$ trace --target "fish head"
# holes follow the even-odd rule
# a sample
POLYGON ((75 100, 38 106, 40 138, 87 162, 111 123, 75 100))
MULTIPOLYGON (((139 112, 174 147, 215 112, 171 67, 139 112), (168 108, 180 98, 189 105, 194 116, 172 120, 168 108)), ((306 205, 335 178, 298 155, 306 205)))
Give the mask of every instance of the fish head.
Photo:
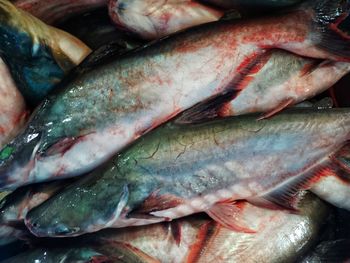
POLYGON ((102 188, 98 181, 88 180, 83 184, 78 183, 62 191, 28 212, 25 218, 25 223, 28 229, 35 235, 39 237, 58 237, 77 236, 85 233, 94 232, 106 227, 111 226, 115 220, 119 218, 127 205, 128 199, 128 190, 127 186, 123 186, 119 187, 113 184, 113 187, 106 185, 102 188))
POLYGON ((36 132, 30 132, 30 131, 18 136, 11 142, 2 148, 0 152, 0 189, 13 189, 19 186, 19 182, 25 182, 29 179, 31 171, 35 164, 35 160, 38 159, 38 153, 39 149, 42 145, 41 134, 36 132))

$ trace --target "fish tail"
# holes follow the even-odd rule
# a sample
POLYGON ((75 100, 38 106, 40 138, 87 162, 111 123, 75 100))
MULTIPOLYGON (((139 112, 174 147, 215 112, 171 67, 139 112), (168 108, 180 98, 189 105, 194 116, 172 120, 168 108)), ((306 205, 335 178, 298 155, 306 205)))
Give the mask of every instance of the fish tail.
POLYGON ((318 47, 336 56, 338 60, 346 61, 350 61, 350 0, 310 0, 302 4, 300 8, 303 10, 311 11, 312 16, 311 31, 310 37, 312 42, 316 43, 318 47))

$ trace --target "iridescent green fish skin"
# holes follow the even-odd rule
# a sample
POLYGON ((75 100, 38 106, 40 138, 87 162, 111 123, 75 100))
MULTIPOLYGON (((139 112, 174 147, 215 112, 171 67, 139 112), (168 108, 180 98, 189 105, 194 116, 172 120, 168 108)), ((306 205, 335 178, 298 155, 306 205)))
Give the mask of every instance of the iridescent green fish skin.
POLYGON ((26 218, 26 224, 36 236, 63 236, 78 235, 108 227, 121 227, 154 223, 208 210, 217 202, 228 199, 239 200, 261 196, 276 189, 288 180, 305 176, 307 171, 336 151, 349 138, 350 124, 350 109, 329 109, 325 110, 307 109, 294 109, 280 114, 268 120, 257 121, 257 115, 226 118, 200 124, 184 125, 168 124, 141 138, 132 146, 84 179, 30 211, 26 218))

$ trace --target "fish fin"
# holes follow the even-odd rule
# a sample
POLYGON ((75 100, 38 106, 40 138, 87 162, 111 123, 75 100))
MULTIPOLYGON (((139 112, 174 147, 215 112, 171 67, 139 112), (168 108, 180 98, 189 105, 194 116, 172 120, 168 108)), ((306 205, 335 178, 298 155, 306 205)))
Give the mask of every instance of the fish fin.
POLYGON ((331 157, 332 162, 334 163, 340 168, 344 171, 350 174, 350 142, 348 142, 343 146, 333 155, 331 157))
POLYGON ((316 42, 317 46, 331 53, 340 59, 338 60, 349 61, 350 57, 350 47, 349 43, 350 39, 350 18, 349 14, 350 8, 348 1, 334 0, 336 1, 312 0, 308 0, 299 7, 303 10, 312 8, 314 13, 312 18, 313 22, 311 26, 313 31, 312 36, 312 41, 316 42))
POLYGON ((334 62, 333 61, 325 60, 320 60, 316 59, 311 62, 307 64, 302 68, 300 72, 300 76, 303 77, 310 74, 316 70, 317 69, 323 67, 330 67, 334 66, 334 62))
POLYGON ((292 98, 291 98, 283 100, 276 108, 275 108, 270 111, 269 111, 265 113, 257 119, 260 120, 261 120, 269 118, 275 115, 284 109, 294 104, 295 102, 296 101, 292 98))
POLYGON ((149 215, 150 213, 164 210, 175 207, 184 203, 183 199, 180 198, 175 196, 171 195, 164 194, 164 195, 159 194, 159 191, 155 191, 149 195, 141 204, 131 211, 130 215, 149 215))
POLYGON ((127 260, 131 260, 129 262, 134 262, 155 263, 160 263, 160 261, 151 256, 140 249, 128 243, 126 243, 118 241, 112 241, 107 244, 106 246, 105 243, 101 249, 101 251, 105 254, 111 254, 112 262, 128 262, 127 260), (113 251, 112 255, 109 251, 113 251))
POLYGON ((170 224, 171 233, 174 239, 177 246, 179 246, 181 242, 182 233, 182 229, 181 226, 177 220, 173 220, 175 221, 171 221, 170 224))
POLYGON ((210 237, 212 234, 211 232, 216 228, 217 224, 215 221, 211 221, 206 223, 200 226, 200 227, 197 234, 196 239, 193 244, 191 244, 189 248, 188 253, 184 262, 189 263, 199 262, 198 261, 198 259, 204 247, 206 242, 210 237))
POLYGON ((183 124, 200 122, 206 120, 218 117, 223 117, 227 116, 232 115, 230 111, 231 107, 230 102, 235 99, 238 95, 254 78, 253 76, 260 71, 261 68, 267 63, 271 56, 271 52, 264 50, 260 51, 262 52, 255 53, 245 59, 237 69, 236 75, 228 85, 226 91, 205 100, 195 105, 182 113, 175 119, 174 123, 179 124, 183 124))
POLYGON ((103 255, 95 255, 97 256, 92 256, 89 262, 90 263, 113 263, 114 261, 108 257, 103 255))
POLYGON ((226 200, 228 201, 220 202, 215 204, 207 211, 206 211, 209 216, 214 220, 223 226, 234 231, 238 232, 251 233, 255 233, 256 231, 250 228, 249 224, 246 222, 245 218, 241 216, 243 210, 246 203, 245 201, 238 201, 226 200))
POLYGON ((314 182, 319 180, 319 178, 325 177, 331 173, 335 173, 336 167, 331 161, 327 161, 311 169, 305 173, 282 184, 278 186, 270 192, 260 197, 261 198, 286 209, 292 211, 297 212, 298 210, 299 204, 303 196, 302 191, 310 189, 314 183, 314 182))
POLYGON ((44 155, 47 156, 51 156, 59 154, 64 155, 65 151, 66 152, 74 146, 77 142, 77 138, 72 137, 70 138, 67 137, 60 140, 51 146, 46 150, 45 151, 44 155))

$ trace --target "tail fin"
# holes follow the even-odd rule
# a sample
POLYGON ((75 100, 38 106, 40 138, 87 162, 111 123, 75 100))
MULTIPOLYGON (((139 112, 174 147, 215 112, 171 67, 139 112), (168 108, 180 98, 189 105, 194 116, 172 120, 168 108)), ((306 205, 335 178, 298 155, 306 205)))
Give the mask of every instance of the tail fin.
POLYGON ((350 0, 310 0, 301 5, 301 10, 312 10, 312 30, 311 41, 315 43, 319 47, 337 57, 337 60, 350 61, 350 0))

